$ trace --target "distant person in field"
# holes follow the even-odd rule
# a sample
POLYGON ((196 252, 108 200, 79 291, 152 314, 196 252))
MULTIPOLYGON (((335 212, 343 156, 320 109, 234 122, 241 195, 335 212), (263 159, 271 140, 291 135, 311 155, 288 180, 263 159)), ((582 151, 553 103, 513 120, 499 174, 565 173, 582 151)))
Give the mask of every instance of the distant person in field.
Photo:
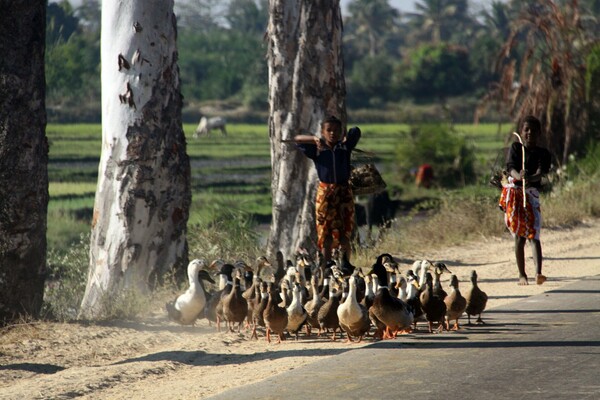
POLYGON ((418 169, 416 173, 415 180, 417 187, 431 188, 432 183, 434 178, 433 167, 428 164, 422 164, 418 169))
POLYGON ((355 208, 353 194, 349 181, 351 169, 351 154, 361 137, 361 130, 357 127, 352 128, 344 135, 342 131, 342 122, 334 116, 329 116, 321 124, 321 137, 310 135, 296 135, 294 139, 299 149, 314 162, 320 183, 317 189, 316 202, 316 227, 318 240, 317 244, 327 262, 331 259, 332 249, 340 247, 350 260, 351 254, 351 238, 354 227, 354 218, 355 208))
POLYGON ((541 123, 535 116, 526 116, 522 122, 520 133, 525 149, 525 168, 523 169, 522 151, 524 147, 516 140, 510 148, 508 154, 506 168, 509 174, 508 183, 503 185, 499 206, 505 212, 505 222, 515 241, 515 252, 519 278, 519 285, 528 285, 528 279, 525 269, 525 241, 530 240, 536 272, 536 282, 539 286, 546 281, 546 277, 542 273, 542 248, 540 240, 541 219, 542 221, 539 193, 542 177, 549 172, 551 164, 551 156, 548 150, 537 145, 538 140, 541 134, 541 123), (523 207, 523 179, 525 180, 526 208, 523 207))

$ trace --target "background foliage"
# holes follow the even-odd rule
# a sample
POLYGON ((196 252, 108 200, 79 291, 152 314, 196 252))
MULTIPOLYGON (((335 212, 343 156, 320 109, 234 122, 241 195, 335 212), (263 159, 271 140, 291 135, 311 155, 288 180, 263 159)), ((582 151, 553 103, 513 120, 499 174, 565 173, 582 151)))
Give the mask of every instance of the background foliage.
MULTIPOLYGON (((496 66, 501 49, 523 10, 535 10, 544 1, 492 1, 487 8, 476 8, 467 0, 417 0, 415 13, 402 13, 391 6, 387 0, 354 0, 349 2, 344 13, 344 58, 347 81, 348 106, 353 110, 366 109, 378 112, 385 109, 392 110, 385 117, 388 122, 410 122, 418 120, 419 111, 404 113, 399 110, 425 103, 453 104, 448 98, 459 96, 464 100, 454 103, 470 105, 469 112, 456 112, 454 122, 471 122, 477 101, 499 77, 496 66)), ((266 119, 267 103, 266 25, 268 20, 268 0, 196 0, 177 2, 179 62, 186 109, 184 115, 186 122, 197 122, 201 113, 228 113, 230 119, 248 122, 266 119)), ((99 65, 100 17, 100 1, 84 0, 80 7, 74 9, 66 0, 48 5, 47 63, 48 103, 50 121, 100 121, 99 65)), ((598 0, 583 0, 579 2, 582 27, 592 37, 598 37, 598 0)), ((515 46, 505 62, 522 59, 527 49, 523 46, 515 46)), ((518 44, 528 34, 522 31, 516 36, 518 44)), ((572 7, 571 1, 559 1, 564 8, 572 7)), ((428 118, 443 119, 444 115, 430 114, 428 118)), ((488 114, 485 118, 498 119, 497 114, 488 114)))

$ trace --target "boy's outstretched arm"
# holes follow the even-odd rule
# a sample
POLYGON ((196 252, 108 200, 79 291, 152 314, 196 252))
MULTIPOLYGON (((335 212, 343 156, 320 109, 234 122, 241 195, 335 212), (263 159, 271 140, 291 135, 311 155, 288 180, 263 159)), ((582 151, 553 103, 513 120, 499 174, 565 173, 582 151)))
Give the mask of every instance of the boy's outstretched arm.
POLYGON ((301 144, 314 144, 318 145, 320 141, 320 138, 316 136, 310 135, 298 135, 293 138, 293 139, 296 143, 301 144))

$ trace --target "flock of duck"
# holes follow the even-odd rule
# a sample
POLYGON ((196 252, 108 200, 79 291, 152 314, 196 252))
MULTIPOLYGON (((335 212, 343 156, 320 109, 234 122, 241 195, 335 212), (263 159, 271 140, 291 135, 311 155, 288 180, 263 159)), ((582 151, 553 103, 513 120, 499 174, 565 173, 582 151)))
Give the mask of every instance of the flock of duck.
POLYGON ((478 286, 476 270, 471 271, 471 285, 463 295, 459 289, 458 277, 450 272, 444 263, 425 260, 416 261, 404 275, 400 272, 398 264, 390 254, 384 253, 379 255, 367 273, 352 265, 344 254, 337 252, 333 260, 326 262, 312 257, 305 251, 299 251, 295 256, 295 261, 285 260, 281 252, 277 252, 277 264, 274 268, 265 256, 258 257, 252 267, 241 260, 231 264, 219 259, 209 263, 204 259, 196 259, 190 262, 187 269, 189 286, 185 292, 165 305, 169 318, 180 324, 191 325, 204 317, 220 331, 223 322, 229 331, 239 333, 243 326, 252 332, 251 338, 258 338, 258 328, 264 329, 267 342, 271 342, 272 335, 276 335, 278 342, 292 335, 297 341, 301 332, 310 337, 313 330, 318 330, 317 336, 331 333, 331 339, 336 340, 338 331, 346 334, 348 342, 361 341, 367 334, 376 339, 393 339, 400 333, 408 333, 416 330, 418 321, 426 322, 429 333, 460 329, 459 320, 466 313, 469 326, 473 315, 477 317, 476 323, 482 324, 481 314, 486 308, 487 296, 478 286), (448 293, 441 287, 440 276, 444 273, 451 273, 448 293), (210 272, 218 274, 218 289, 206 290, 205 282, 217 285, 210 272))

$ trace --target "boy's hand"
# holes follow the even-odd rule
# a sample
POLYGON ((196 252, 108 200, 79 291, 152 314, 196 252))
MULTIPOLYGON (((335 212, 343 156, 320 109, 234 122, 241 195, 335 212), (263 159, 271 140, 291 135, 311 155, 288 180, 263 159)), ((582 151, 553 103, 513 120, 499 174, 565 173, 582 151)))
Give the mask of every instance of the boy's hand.
POLYGON ((322 151, 324 146, 324 144, 321 138, 317 137, 315 137, 315 142, 318 151, 322 151))

